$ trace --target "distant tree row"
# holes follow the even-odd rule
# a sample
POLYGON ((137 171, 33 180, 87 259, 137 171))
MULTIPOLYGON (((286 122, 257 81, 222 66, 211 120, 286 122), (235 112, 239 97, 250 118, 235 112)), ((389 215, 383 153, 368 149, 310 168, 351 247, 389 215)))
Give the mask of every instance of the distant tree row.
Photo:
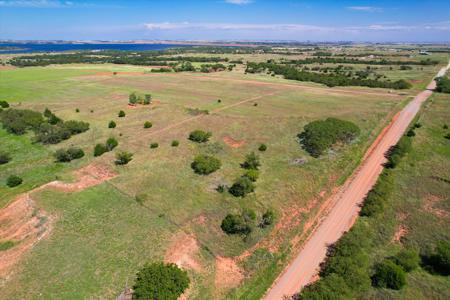
POLYGON ((440 62, 436 60, 426 59, 418 61, 411 60, 407 61, 403 60, 389 60, 385 59, 377 60, 364 60, 353 58, 340 58, 328 56, 325 57, 321 56, 319 57, 315 57, 307 58, 296 60, 286 60, 282 63, 289 64, 293 64, 297 65, 302 64, 313 64, 317 63, 322 64, 330 63, 335 64, 353 64, 376 65, 420 65, 424 66, 431 65, 436 65, 440 62))
POLYGON ((246 71, 248 73, 258 73, 267 70, 277 75, 282 75, 286 79, 301 81, 307 81, 324 84, 329 87, 340 86, 364 86, 372 88, 407 89, 411 87, 410 83, 402 79, 392 82, 388 80, 384 81, 376 79, 366 79, 349 77, 343 74, 333 73, 335 74, 327 74, 312 72, 301 70, 293 66, 276 64, 274 63, 248 63, 246 71))

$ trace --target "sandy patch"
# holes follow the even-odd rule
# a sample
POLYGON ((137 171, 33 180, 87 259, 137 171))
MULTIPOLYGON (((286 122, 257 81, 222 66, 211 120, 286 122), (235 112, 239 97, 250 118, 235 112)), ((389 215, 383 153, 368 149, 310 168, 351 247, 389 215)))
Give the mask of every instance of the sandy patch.
POLYGON ((216 288, 232 288, 238 286, 244 277, 243 272, 237 264, 235 259, 225 257, 217 256, 216 259, 216 269, 215 284, 216 288))
POLYGON ((197 241, 194 235, 189 235, 183 232, 181 232, 174 237, 172 242, 169 248, 166 252, 164 261, 174 263, 181 268, 186 269, 191 269, 197 271, 202 271, 203 268, 201 264, 198 260, 197 255, 199 250, 199 246, 197 241))
POLYGON ((16 69, 16 67, 11 65, 0 65, 0 70, 9 70, 16 69))
POLYGON ((245 140, 241 140, 241 141, 236 140, 229 136, 225 136, 223 139, 224 142, 229 146, 233 148, 238 148, 244 145, 245 144, 245 140))

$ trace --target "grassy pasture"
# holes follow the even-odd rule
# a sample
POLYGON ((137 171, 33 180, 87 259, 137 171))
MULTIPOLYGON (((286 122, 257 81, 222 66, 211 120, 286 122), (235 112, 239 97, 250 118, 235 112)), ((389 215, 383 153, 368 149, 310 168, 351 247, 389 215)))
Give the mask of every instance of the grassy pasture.
MULTIPOLYGON (((56 177, 70 179, 70 172, 94 161, 106 164, 121 174, 109 182, 78 193, 67 194, 51 191, 42 191, 35 197, 38 204, 58 218, 50 238, 40 243, 24 259, 13 279, 0 290, 6 298, 67 298, 112 297, 120 292, 128 278, 130 284, 139 265, 151 260, 162 258, 172 236, 180 229, 193 233, 201 243, 200 257, 205 267, 204 273, 190 272, 195 282, 193 295, 213 295, 214 255, 231 256, 238 255, 268 234, 270 229, 258 229, 244 242, 241 237, 227 237, 219 228, 221 220, 229 212, 239 212, 243 207, 255 209, 260 215, 269 206, 279 214, 294 207, 303 207, 321 191, 328 190, 356 166, 365 149, 389 118, 403 103, 404 97, 389 94, 385 91, 356 88, 329 89, 312 84, 292 82, 273 77, 226 72, 215 74, 125 74, 96 76, 102 72, 133 72, 144 68, 125 66, 97 66, 69 65, 7 70, 0 70, 0 94, 15 107, 43 110, 46 106, 64 120, 75 119, 89 122, 92 129, 57 145, 45 146, 31 143, 28 136, 15 137, 0 131, 1 149, 13 150, 13 162, 1 167, 1 206, 19 194, 56 177), (336 117, 354 121, 361 129, 361 136, 354 144, 318 159, 313 159, 299 146, 296 136, 308 121, 329 117, 336 117), (239 165, 249 151, 256 151, 260 143, 267 143, 268 151, 260 153, 262 166, 255 193, 243 199, 237 199, 227 194, 219 194, 214 190, 218 184, 229 184, 244 173, 239 165), (113 166, 114 152, 95 158, 92 154, 95 143, 104 143, 111 135, 119 140, 119 149, 134 152, 134 159, 125 167, 113 166), (222 169, 208 176, 195 175, 189 166, 193 158, 198 153, 213 154, 222 161, 222 169), (70 145, 81 147, 87 154, 83 159, 67 164, 55 164, 51 155, 55 150, 70 145), (155 101, 152 105, 132 108, 127 105, 129 94, 133 91, 152 94, 155 101), (207 144, 199 145, 187 140, 188 133, 196 128, 210 131, 214 134, 207 144), (24 176, 24 185, 8 190, 2 182, 9 172, 24 176), (228 136, 245 142, 241 148, 230 148, 222 139, 228 136), (208 109, 211 114, 198 117, 189 114, 188 108, 208 109), (304 166, 293 165, 292 160, 305 157, 308 161, 304 166), (136 195, 142 196, 146 208, 142 208, 135 200, 136 195), (117 122, 115 130, 107 127, 109 120, 117 122), (180 140, 179 147, 170 147, 171 140, 180 140), (145 120, 154 124, 150 129, 143 129, 145 120), (126 111, 126 118, 116 117, 119 110, 126 111), (159 148, 149 149, 151 142, 159 143, 159 148), (206 220, 201 224, 195 222, 200 216, 206 220)), ((264 263, 265 255, 251 256, 255 263, 264 263)))

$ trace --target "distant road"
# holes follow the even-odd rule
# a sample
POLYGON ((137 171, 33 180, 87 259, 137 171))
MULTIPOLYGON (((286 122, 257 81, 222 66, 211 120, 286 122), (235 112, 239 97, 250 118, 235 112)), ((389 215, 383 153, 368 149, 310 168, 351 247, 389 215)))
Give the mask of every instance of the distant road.
MULTIPOLYGON (((298 255, 278 278, 267 292, 264 299, 269 300, 279 300, 286 296, 290 296, 298 292, 317 275, 320 263, 325 259, 328 245, 335 243, 344 233, 350 229, 358 215, 360 208, 365 196, 375 183, 382 170, 386 160, 384 155, 390 147, 396 144, 418 112, 423 102, 428 99, 436 85, 434 79, 424 91, 420 93, 396 116, 375 141, 367 152, 360 166, 341 188, 339 192, 332 196, 335 204, 329 213, 306 242, 298 255)), ((442 76, 450 67, 450 63, 440 70, 437 76, 442 76)))

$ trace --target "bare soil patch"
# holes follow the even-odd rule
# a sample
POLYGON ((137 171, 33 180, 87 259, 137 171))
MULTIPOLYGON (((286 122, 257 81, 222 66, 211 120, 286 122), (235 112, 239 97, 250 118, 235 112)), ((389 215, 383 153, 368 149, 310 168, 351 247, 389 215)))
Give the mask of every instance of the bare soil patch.
POLYGON ((197 255, 199 250, 199 246, 197 241, 194 235, 189 235, 183 232, 176 234, 169 248, 166 252, 164 261, 174 263, 181 268, 186 269, 191 269, 197 271, 202 271, 203 268, 201 264, 198 260, 197 255))
POLYGON ((400 225, 396 231, 392 239, 392 242, 396 242, 399 243, 401 242, 403 237, 408 233, 408 228, 406 226, 402 225, 400 225))
POLYGON ((31 248, 40 240, 47 236, 51 230, 53 219, 44 211, 36 207, 34 202, 31 198, 29 192, 19 196, 16 200, 0 211, 0 242, 12 241, 16 244, 11 248, 5 251, 0 251, 0 277, 4 279, 8 278, 13 267, 24 253, 31 248))
POLYGON ((224 142, 229 146, 233 148, 238 148, 244 145, 245 144, 245 140, 241 140, 239 141, 234 139, 230 136, 225 136, 223 139, 224 142))
POLYGON ((16 67, 11 65, 0 65, 0 70, 9 70, 16 69, 16 67))
POLYGON ((225 257, 217 256, 216 259, 216 269, 215 284, 216 288, 230 288, 238 286, 244 277, 243 272, 237 264, 235 259, 225 257))

